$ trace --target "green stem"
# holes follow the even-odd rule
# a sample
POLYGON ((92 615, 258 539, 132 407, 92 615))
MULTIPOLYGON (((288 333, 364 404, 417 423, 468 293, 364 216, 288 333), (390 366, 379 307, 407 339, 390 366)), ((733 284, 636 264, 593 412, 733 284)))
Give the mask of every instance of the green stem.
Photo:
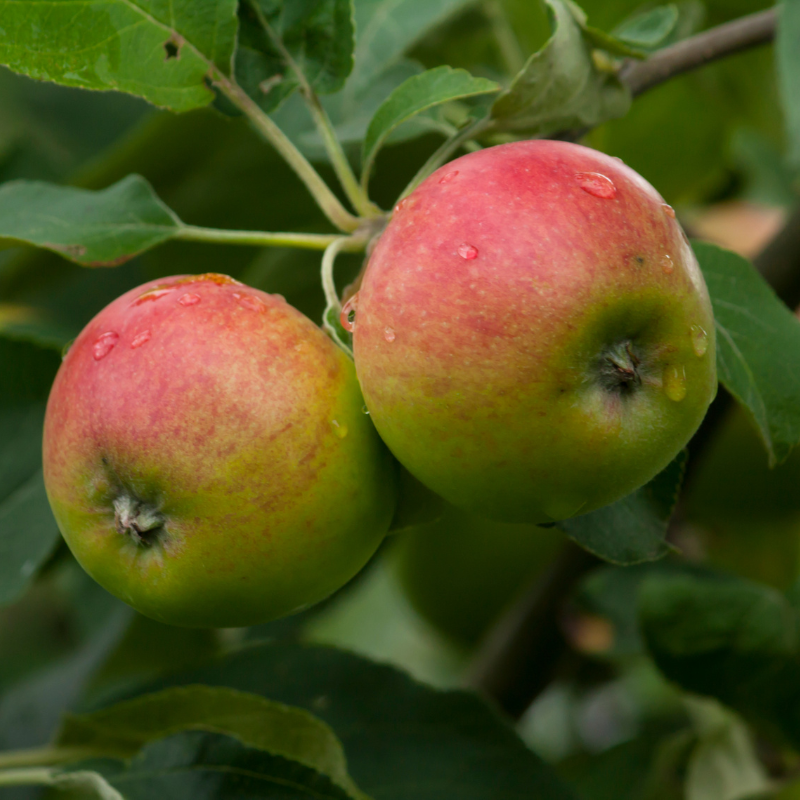
POLYGON ((398 199, 402 199, 409 194, 426 178, 446 161, 463 145, 471 139, 489 130, 493 124, 492 118, 487 117, 474 121, 466 126, 460 131, 442 144, 430 157, 408 185, 398 199))
POLYGON ((323 250, 333 242, 341 238, 340 234, 305 234, 299 233, 226 230, 184 225, 178 231, 174 238, 183 240, 226 244, 285 247, 319 250, 323 250))
POLYGON ((55 782, 54 776, 55 770, 47 768, 29 768, 25 769, 18 769, 0 770, 0 786, 41 785, 53 785, 55 782))
POLYGON ((272 120, 240 86, 217 71, 214 82, 228 99, 243 112, 258 131, 271 143, 304 183, 322 210, 331 222, 342 231, 352 232, 359 226, 360 220, 348 212, 310 163, 272 120))
POLYGON ((352 350, 346 342, 341 337, 336 321, 341 313, 342 307, 336 290, 334 276, 334 266, 337 255, 344 250, 350 237, 341 237, 336 241, 330 244, 324 252, 321 265, 321 279, 326 301, 326 306, 323 316, 323 327, 340 347, 352 358, 353 354, 352 350))
POLYGON ((317 129, 320 134, 328 156, 343 189, 356 211, 361 215, 367 217, 377 216, 381 214, 380 209, 370 202, 354 174, 331 123, 315 92, 279 36, 273 30, 257 0, 249 0, 249 5, 257 17, 262 27, 274 46, 294 73, 301 87, 301 93, 309 109, 317 129))
POLYGON ((7 770, 13 768, 22 768, 46 766, 51 766, 94 757, 98 753, 88 748, 46 746, 28 749, 0 752, 0 770, 7 770))

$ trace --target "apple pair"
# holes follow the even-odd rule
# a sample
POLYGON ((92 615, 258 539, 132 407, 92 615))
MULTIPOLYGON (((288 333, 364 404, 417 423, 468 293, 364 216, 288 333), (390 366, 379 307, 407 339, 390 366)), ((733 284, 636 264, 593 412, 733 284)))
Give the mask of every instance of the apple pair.
POLYGON ((147 615, 175 624, 225 626, 252 624, 295 611, 328 595, 358 571, 376 549, 390 524, 395 502, 395 466, 381 441, 412 474, 457 507, 498 520, 533 523, 562 519, 612 502, 653 477, 677 454, 698 426, 716 389, 713 317, 703 279, 674 214, 650 185, 622 163, 587 148, 558 142, 528 141, 478 151, 445 165, 398 205, 370 260, 356 301, 353 364, 310 322, 280 299, 218 276, 178 277, 146 285, 119 298, 91 321, 68 352, 51 393, 45 427, 45 479, 56 519, 76 557, 102 585, 147 615))

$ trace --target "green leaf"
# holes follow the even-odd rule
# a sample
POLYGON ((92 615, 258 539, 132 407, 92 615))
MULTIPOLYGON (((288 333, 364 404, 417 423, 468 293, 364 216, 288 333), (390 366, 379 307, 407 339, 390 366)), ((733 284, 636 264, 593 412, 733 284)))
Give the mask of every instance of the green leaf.
POLYGON ((648 11, 634 15, 623 22, 612 31, 612 36, 636 48, 649 49, 655 48, 665 40, 674 30, 679 20, 679 12, 677 6, 672 4, 655 7, 648 11))
POLYGON ((355 5, 357 40, 354 58, 355 62, 353 73, 344 90, 346 104, 362 92, 385 71, 402 60, 403 55, 434 28, 470 4, 471 0, 386 0, 356 0, 355 5))
POLYGON ((53 550, 59 538, 59 532, 49 507, 41 471, 34 475, 0 504, 0 606, 11 603, 22 595, 32 577, 53 550))
POLYGON ((665 539, 668 524, 680 490, 687 456, 683 451, 678 457, 651 481, 639 489, 617 502, 588 514, 561 521, 557 524, 577 544, 605 560, 620 565, 629 565, 660 559, 672 549, 665 539))
POLYGON ((576 6, 567 0, 545 0, 551 15, 553 33, 543 48, 532 56, 509 88, 498 97, 491 110, 491 116, 503 130, 526 131, 529 135, 542 137, 565 129, 580 129, 625 115, 630 105, 630 94, 613 73, 597 69, 592 54, 592 41, 586 30, 585 17, 576 6))
POLYGON ((123 262, 142 252, 171 238, 181 226, 180 220, 157 197, 148 183, 140 176, 132 175, 105 190, 93 192, 88 190, 36 182, 14 181, 0 186, 0 246, 10 246, 22 243, 31 244, 48 249, 85 266, 112 266, 123 262))
POLYGON ((159 681, 147 690, 173 685, 198 684, 227 686, 309 710, 333 727, 345 747, 350 773, 360 787, 376 800, 453 800, 488 800, 492 798, 534 797, 538 800, 575 800, 546 764, 525 746, 511 727, 477 696, 463 691, 437 691, 416 682, 400 671, 336 649, 283 644, 258 644, 204 665, 159 681))
MULTIPOLYGON (((217 800, 221 798, 269 798, 273 800, 294 800, 301 798, 347 800, 353 796, 335 784, 326 776, 304 765, 244 744, 235 738, 216 733, 194 731, 176 734, 149 744, 129 764, 108 762, 86 762, 78 764, 75 769, 84 774, 90 770, 98 773, 128 800, 151 800, 155 798, 191 798, 195 800, 217 800)), ((65 770, 62 774, 66 778, 70 773, 65 770)))
POLYGON ((272 111, 300 85, 292 65, 286 57, 286 53, 318 95, 332 93, 340 90, 353 67, 354 29, 352 0, 320 0, 303 2, 280 0, 242 0, 239 11, 241 24, 235 66, 237 81, 266 112, 272 111), (266 23, 266 30, 253 7, 256 2, 266 23))
POLYGON ((59 533, 48 503, 41 474, 41 450, 44 401, 60 360, 57 354, 23 342, 10 341, 0 336, 0 371, 4 375, 0 397, 0 606, 12 603, 22 595, 59 540, 59 533))
POLYGON ((352 797, 361 796, 348 774, 344 752, 333 730, 306 711, 268 700, 260 696, 227 688, 196 685, 169 689, 143 696, 85 715, 67 717, 57 740, 58 746, 86 748, 100 756, 112 758, 131 758, 149 742, 190 729, 220 733, 235 737, 243 744, 304 765, 327 777, 352 797))
POLYGON ((124 91, 141 97, 156 105, 176 111, 184 111, 208 104, 214 97, 206 82, 212 70, 230 75, 236 35, 236 0, 176 0, 166 3, 155 0, 61 0, 57 2, 0 0, 0 16, 3 22, 3 34, 0 40, 0 63, 30 77, 88 89, 124 91))
POLYGON ((667 677, 689 691, 714 697, 737 711, 750 721, 764 726, 773 734, 780 734, 795 747, 800 743, 800 651, 798 645, 798 613, 783 595, 763 585, 736 578, 719 576, 654 574, 645 581, 640 592, 640 610, 643 635, 657 665, 667 677))
POLYGON ((769 455, 770 465, 782 462, 800 440, 800 323, 779 299, 747 259, 711 244, 696 242, 693 246, 707 284, 713 308, 717 333, 717 367, 719 378, 727 390, 749 411, 758 427, 769 455))
POLYGON ((777 68, 791 156, 794 163, 800 165, 800 45, 800 0, 784 0, 780 5, 779 23, 777 34, 777 68))
POLYGON ((362 181, 366 186, 378 150, 392 131, 406 120, 427 109, 454 99, 494 92, 500 88, 496 82, 481 78, 475 78, 466 71, 445 66, 440 66, 408 79, 390 94, 379 108, 370 122, 363 145, 362 154, 363 173, 362 181))

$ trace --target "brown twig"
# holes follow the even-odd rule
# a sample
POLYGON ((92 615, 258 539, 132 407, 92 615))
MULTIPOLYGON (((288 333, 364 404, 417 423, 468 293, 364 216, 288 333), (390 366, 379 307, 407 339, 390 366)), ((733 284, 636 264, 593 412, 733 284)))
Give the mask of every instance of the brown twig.
POLYGON ((519 719, 531 702, 552 680, 563 655, 569 651, 561 630, 560 618, 564 601, 571 594, 579 579, 590 569, 600 563, 598 558, 568 541, 563 550, 544 577, 537 580, 519 602, 505 614, 483 642, 469 674, 467 684, 491 697, 512 718, 519 719))
POLYGON ((742 17, 700 33, 656 52, 644 61, 627 61, 620 70, 619 77, 635 97, 671 78, 732 54, 772 41, 775 36, 778 11, 774 8, 742 17))

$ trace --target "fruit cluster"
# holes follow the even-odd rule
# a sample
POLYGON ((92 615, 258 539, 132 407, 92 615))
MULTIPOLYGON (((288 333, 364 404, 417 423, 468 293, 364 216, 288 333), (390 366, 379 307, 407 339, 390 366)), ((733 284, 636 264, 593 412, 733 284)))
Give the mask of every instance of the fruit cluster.
POLYGON ((528 140, 472 153, 444 166, 401 201, 372 253, 358 293, 348 306, 356 366, 316 326, 283 300, 219 275, 169 278, 144 285, 118 298, 89 323, 67 354, 51 392, 44 429, 45 482, 56 519, 76 558, 101 585, 147 615, 175 625, 244 626, 293 612, 328 595, 352 577, 372 555, 390 526, 396 500, 396 459, 425 485, 462 510, 503 522, 549 523, 611 503, 652 478, 678 453, 698 427, 716 390, 713 316, 701 273, 672 210, 641 177, 617 160, 576 144, 528 140))

